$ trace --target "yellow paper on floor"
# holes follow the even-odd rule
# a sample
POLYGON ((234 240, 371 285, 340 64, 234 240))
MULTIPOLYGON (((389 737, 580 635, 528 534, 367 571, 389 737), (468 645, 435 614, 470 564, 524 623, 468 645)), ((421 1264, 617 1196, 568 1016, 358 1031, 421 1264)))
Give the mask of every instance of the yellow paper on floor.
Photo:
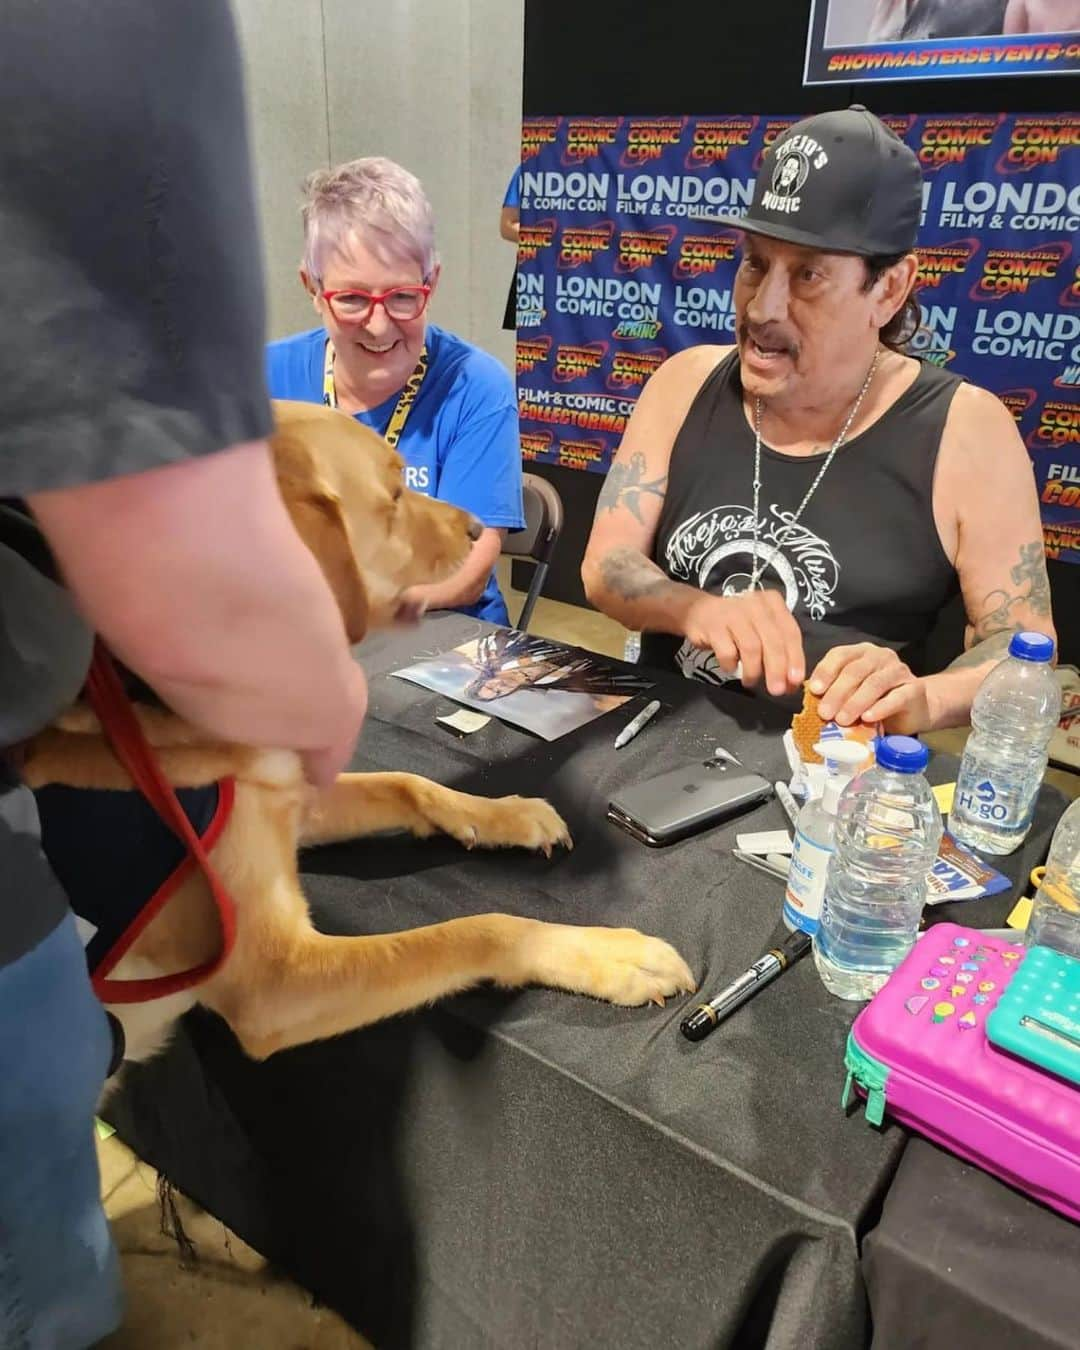
POLYGON ((955 792, 956 782, 937 785, 933 789, 933 794, 942 814, 947 815, 951 810, 955 792))

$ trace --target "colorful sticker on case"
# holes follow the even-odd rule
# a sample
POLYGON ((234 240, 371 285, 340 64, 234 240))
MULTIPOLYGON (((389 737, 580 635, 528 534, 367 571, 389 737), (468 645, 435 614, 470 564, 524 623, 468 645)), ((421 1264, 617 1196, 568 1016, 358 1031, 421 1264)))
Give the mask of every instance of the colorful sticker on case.
POLYGON ((955 965, 956 961, 955 957, 951 955, 944 955, 939 958, 940 965, 949 966, 955 965))
POLYGON ((964 996, 968 992, 966 986, 960 984, 952 986, 949 991, 950 997, 957 998, 964 996))
POLYGON ((933 1022, 940 1022, 951 1016, 955 1013, 955 1006, 950 1002, 943 1001, 934 1005, 933 1012, 933 1022))
POLYGON ((940 980, 930 977, 926 977, 920 982, 921 986, 924 990, 932 991, 938 989, 940 986, 940 980))
POLYGON ((1021 952, 1013 950, 1002 952, 1002 960, 1011 963, 1019 960, 1021 952))
POLYGON ((988 996, 983 993, 976 993, 973 998, 974 1004, 982 1005, 988 1002, 988 996))
POLYGON ((962 1029, 967 1030, 973 1028, 977 1023, 976 1015, 972 1011, 968 1011, 959 1018, 958 1026, 962 1029))
POLYGON ((953 939, 953 945, 958 948, 965 948, 969 946, 970 942, 968 938, 960 936, 958 936, 953 939))
POLYGON ((991 992, 996 986, 994 981, 988 980, 984 980, 978 984, 979 991, 984 994, 991 992))
POLYGON ((930 973, 934 976, 945 978, 949 976, 951 972, 947 966, 939 964, 932 967, 930 973))
POLYGON ((969 972, 960 971, 956 976, 957 981, 963 984, 969 984, 974 980, 974 976, 969 972))
POLYGON ((927 1003, 929 1001, 927 995, 917 995, 909 998, 905 1003, 905 1008, 911 1015, 917 1015, 927 1003))
POLYGON ((968 971, 977 971, 979 968, 979 963, 975 961, 967 961, 962 964, 962 969, 968 971))

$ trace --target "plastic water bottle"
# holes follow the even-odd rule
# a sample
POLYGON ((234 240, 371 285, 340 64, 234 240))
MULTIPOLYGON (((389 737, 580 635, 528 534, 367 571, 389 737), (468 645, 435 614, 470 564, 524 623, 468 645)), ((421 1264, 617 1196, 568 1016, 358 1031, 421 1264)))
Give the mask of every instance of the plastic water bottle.
POLYGON ((814 938, 814 959, 826 988, 843 999, 866 1000, 876 993, 914 944, 925 898, 928 874, 936 859, 942 833, 940 812, 924 773, 930 754, 921 742, 905 736, 886 736, 876 743, 876 766, 853 779, 839 799, 835 832, 835 851, 829 865, 819 928, 814 938))
POLYGON ((628 663, 636 664, 640 661, 641 647, 641 633, 634 631, 628 631, 625 638, 623 660, 628 663))
POLYGON ((795 835, 782 908, 782 921, 789 930, 798 929, 813 936, 818 928, 828 866, 834 851, 834 833, 839 800, 846 786, 867 761, 871 751, 864 743, 853 740, 832 740, 815 744, 813 749, 825 762, 826 774, 821 797, 808 801, 799 812, 795 825, 795 835))
POLYGON ((1041 633, 1025 632, 1013 635, 1008 656, 986 676, 974 700, 971 717, 972 730, 961 762, 948 829, 957 841, 978 851, 995 855, 1011 854, 1023 841, 1030 828, 1038 791, 1047 763, 1047 748, 1060 716, 1061 690, 1050 664, 1054 650, 1053 640, 1041 633))
POLYGON ((1026 944, 1046 946, 1080 959, 1080 798, 1071 804, 1060 820, 1054 834, 1043 880, 1035 896, 1026 935, 1026 944))

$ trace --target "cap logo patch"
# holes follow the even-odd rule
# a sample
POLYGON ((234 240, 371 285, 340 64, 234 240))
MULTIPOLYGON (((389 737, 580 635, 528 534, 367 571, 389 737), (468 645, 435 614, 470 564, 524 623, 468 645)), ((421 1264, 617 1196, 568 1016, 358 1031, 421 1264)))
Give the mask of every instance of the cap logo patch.
POLYGON ((786 214, 797 214, 801 207, 800 193, 812 171, 821 169, 829 162, 827 154, 818 142, 811 137, 800 134, 787 139, 777 148, 771 182, 771 188, 763 194, 761 204, 765 209, 786 214))

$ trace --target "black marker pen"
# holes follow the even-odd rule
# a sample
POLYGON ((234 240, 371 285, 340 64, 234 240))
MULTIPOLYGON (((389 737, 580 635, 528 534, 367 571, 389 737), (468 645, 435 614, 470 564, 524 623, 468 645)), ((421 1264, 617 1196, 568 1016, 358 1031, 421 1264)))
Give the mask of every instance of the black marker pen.
POLYGON ((780 947, 771 949, 713 999, 696 1007, 680 1024, 681 1033, 690 1041, 700 1041, 757 992, 805 954, 811 947, 811 938, 800 930, 790 934, 780 947))

